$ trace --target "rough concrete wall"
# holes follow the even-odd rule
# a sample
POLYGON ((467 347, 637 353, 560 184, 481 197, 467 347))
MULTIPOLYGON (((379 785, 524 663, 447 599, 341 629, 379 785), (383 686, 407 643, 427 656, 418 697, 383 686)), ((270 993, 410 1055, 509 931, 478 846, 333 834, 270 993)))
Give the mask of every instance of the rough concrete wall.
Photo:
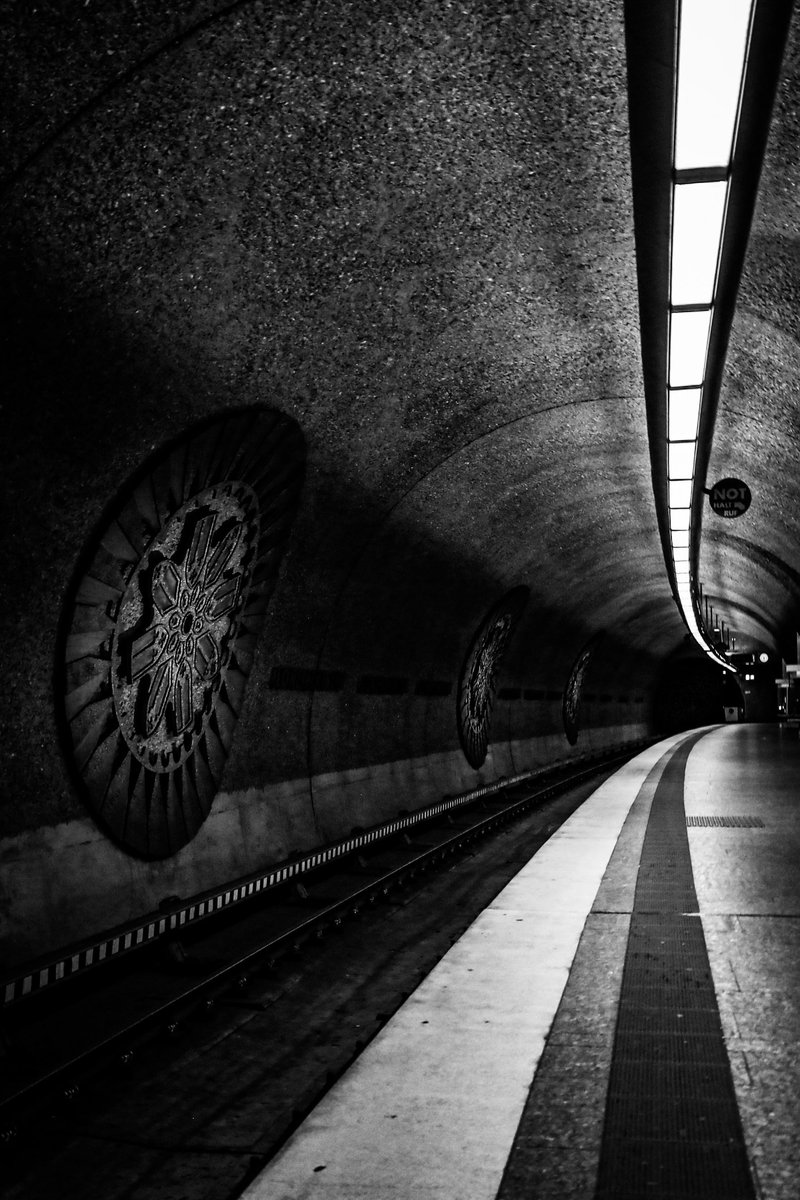
MULTIPOLYGON (((360 769, 282 782, 241 792, 219 792, 209 816, 192 843, 165 862, 141 861, 117 847, 88 816, 43 827, 0 841, 4 934, 0 947, 3 963, 10 967, 156 911, 161 901, 177 896, 185 899, 231 882, 300 851, 341 838, 355 827, 365 828, 474 785, 477 779, 458 750, 417 759, 377 764, 360 769)), ((547 766, 647 736, 646 723, 586 730, 579 753, 571 751, 559 734, 493 747, 477 782, 494 782, 498 777, 547 766)))
POLYGON ((113 5, 64 18, 60 5, 41 5, 18 25, 5 80, 20 87, 19 123, 10 129, 3 264, 5 319, 3 481, 7 491, 0 635, 4 652, 2 802, 4 909, 15 954, 30 953, 154 905, 163 895, 200 890, 299 848, 491 777, 636 736, 646 727, 657 664, 682 638, 655 526, 639 361, 621 19, 603 3, 487 4, 312 3, 280 14, 264 3, 193 6, 194 30, 167 4, 113 5), (61 611, 83 546, 120 487, 153 452, 203 419, 247 405, 267 405, 295 419, 307 444, 307 475, 297 517, 261 632, 219 793, 200 833, 172 858, 148 863, 119 849, 92 825, 59 743, 53 682, 61 611), (530 596, 496 683, 521 693, 495 702, 491 755, 478 771, 465 763, 454 718, 459 677, 470 644, 493 603, 517 586, 530 596), (583 729, 573 750, 564 736, 560 700, 577 654, 599 632, 606 638, 586 679, 583 729), (343 676, 337 691, 307 682, 317 672, 343 676), (408 681, 381 694, 373 678, 408 681))

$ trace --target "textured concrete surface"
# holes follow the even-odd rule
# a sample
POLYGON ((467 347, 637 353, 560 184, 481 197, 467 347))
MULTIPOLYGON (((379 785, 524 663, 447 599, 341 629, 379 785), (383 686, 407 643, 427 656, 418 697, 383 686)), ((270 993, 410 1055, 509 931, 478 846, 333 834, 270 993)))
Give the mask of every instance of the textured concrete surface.
MULTIPOLYGON (((282 777, 306 766, 308 713, 265 687, 272 664, 348 668, 355 654, 359 670, 456 675, 475 625, 503 587, 536 576, 542 603, 519 647, 537 656, 527 674, 560 689, 564 663, 600 619, 614 626, 618 661, 629 641, 668 650, 681 638, 660 569, 647 484, 649 468, 639 397, 634 268, 629 226, 621 33, 602 8, 503 10, 441 6, 314 6, 288 15, 245 3, 124 73, 175 31, 179 20, 141 6, 134 17, 87 14, 76 29, 41 11, 19 32, 12 72, 26 96, 15 140, 23 144, 72 118, 58 139, 18 176, 7 194, 9 290, 13 362, 6 482, 18 518, 5 531, 15 594, 28 598, 20 611, 4 607, 14 701, 9 705, 17 792, 34 758, 37 787, 6 818, 12 826, 36 821, 34 791, 46 792, 46 820, 75 810, 48 745, 53 618, 79 549, 106 502, 146 452, 195 418, 235 403, 270 402, 298 417, 313 461, 295 547, 263 638, 239 741, 249 746, 232 784, 282 777), (391 557, 397 577, 363 598, 352 578, 391 557), (639 561, 616 621, 614 573, 639 561), (87 109, 79 105, 110 79, 101 45, 124 78, 87 109), (564 633, 548 637, 547 614, 566 606, 564 633), (548 582, 555 556, 564 558, 560 579, 548 582), (589 612, 602 589, 609 613, 589 612), (602 525, 614 531, 608 547, 597 542, 602 525), (570 183, 571 205, 561 202, 565 171, 570 183)), ((409 737, 392 713, 371 715, 349 700, 313 741, 314 770, 330 768, 331 745, 347 766, 398 756, 381 744, 409 737)), ((636 662, 627 673, 648 684, 647 664, 636 662)))
POLYGON ((796 1057, 800 1028, 800 902, 797 889, 800 836, 797 819, 797 775, 800 747, 796 734, 770 726, 742 726, 723 730, 706 738, 693 751, 687 765, 686 814, 711 816, 758 815, 764 828, 689 828, 690 847, 700 908, 746 1140, 761 1200, 788 1200, 796 1194, 800 1163, 796 1132, 800 1119, 800 1068, 796 1057))
MULTIPOLYGON (((194 840, 174 857, 163 861, 143 861, 131 857, 111 841, 88 815, 0 840, 0 903, 4 916, 2 955, 8 966, 28 959, 34 946, 42 955, 155 910, 169 896, 189 897, 248 874, 264 863, 283 860, 320 844, 347 836, 354 827, 365 827, 396 816, 400 806, 412 811, 433 798, 466 791, 476 780, 460 749, 441 754, 372 765, 349 771, 282 781, 242 792, 224 792, 218 795, 208 818, 194 840), (59 871, 31 870, 31 864, 59 862, 59 871), (313 789, 314 809, 308 804, 309 786, 313 789)), ((479 783, 568 760, 572 755, 562 734, 509 744, 505 756, 492 750, 478 777, 479 783)), ((615 744, 646 735, 645 727, 617 726, 607 731, 615 744)), ((592 730, 579 742, 584 752, 603 746, 604 731, 592 730)))
POLYGON ((664 755, 642 785, 622 827, 582 933, 563 996, 549 1032, 503 1178, 497 1200, 513 1200, 533 1193, 541 1200, 588 1200, 595 1195, 607 1093, 624 961, 643 840, 654 793, 667 760, 664 755))

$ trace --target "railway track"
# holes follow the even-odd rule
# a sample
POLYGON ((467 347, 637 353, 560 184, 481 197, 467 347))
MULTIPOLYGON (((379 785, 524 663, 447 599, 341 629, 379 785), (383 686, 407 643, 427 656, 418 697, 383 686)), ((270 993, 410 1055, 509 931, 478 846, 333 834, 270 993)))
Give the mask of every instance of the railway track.
POLYGON ((321 861, 230 907, 142 948, 7 1006, 3 1021, 2 1082, 0 1086, 0 1139, 12 1152, 50 1115, 60 1112, 100 1078, 125 1068, 160 1037, 174 1038, 195 1017, 238 1002, 253 981, 373 906, 407 896, 417 884, 471 851, 475 844, 553 799, 622 764, 643 747, 639 744, 612 755, 536 778, 515 777, 459 798, 441 811, 376 838, 368 831, 351 852, 315 856, 321 861))

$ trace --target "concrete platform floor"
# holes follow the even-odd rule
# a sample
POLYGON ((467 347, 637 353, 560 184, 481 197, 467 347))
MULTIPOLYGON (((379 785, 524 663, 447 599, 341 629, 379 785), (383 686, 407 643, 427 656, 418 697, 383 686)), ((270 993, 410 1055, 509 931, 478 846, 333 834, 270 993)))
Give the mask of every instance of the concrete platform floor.
POLYGON ((694 827, 689 832, 694 877, 745 1136, 759 1196, 766 1200, 789 1200, 800 1195, 800 879, 800 742, 796 731, 769 725, 730 726, 699 742, 688 760, 686 779, 686 817, 751 815, 764 821, 763 827, 694 827))
MULTIPOLYGON (((598 788, 484 911, 244 1193, 248 1200, 318 1197, 496 1200, 653 1196, 752 1196, 762 1200, 796 1200, 800 1175, 800 1070, 795 1049, 800 1038, 800 824, 798 782, 800 743, 795 733, 775 726, 743 725, 675 737, 645 752, 598 788), (654 796, 671 759, 679 793, 668 798, 677 842, 689 835, 685 866, 693 897, 683 902, 690 916, 698 909, 710 969, 712 1017, 731 1090, 732 1129, 711 1128, 713 1116, 725 1111, 720 1073, 708 1066, 704 1095, 681 1095, 693 1077, 690 1062, 672 1094, 663 1091, 665 1071, 642 1055, 634 1125, 644 1111, 651 1133, 608 1142, 606 1103, 619 1034, 617 1021, 632 912, 657 909, 639 867, 654 796), (629 1155, 630 1167, 609 1184, 609 1155, 629 1155), (725 1182, 739 1139, 743 1169, 735 1183, 725 1182)), ((678 980, 694 982, 701 970, 676 960, 678 980)), ((703 1044, 689 1037, 672 1042, 694 1051, 703 1044)), ((639 1012, 644 1030, 656 1007, 639 1012)))

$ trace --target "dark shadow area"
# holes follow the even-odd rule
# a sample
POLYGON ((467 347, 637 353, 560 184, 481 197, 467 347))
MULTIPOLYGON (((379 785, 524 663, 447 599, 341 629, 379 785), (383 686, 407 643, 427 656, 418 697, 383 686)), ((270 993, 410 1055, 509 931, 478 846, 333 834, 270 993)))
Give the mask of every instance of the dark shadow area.
POLYGON ((653 713, 654 728, 659 734, 667 735, 700 726, 722 722, 724 715, 725 696, 730 696, 731 683, 723 685, 724 670, 702 657, 688 654, 684 657, 675 657, 665 665, 655 689, 653 713))

